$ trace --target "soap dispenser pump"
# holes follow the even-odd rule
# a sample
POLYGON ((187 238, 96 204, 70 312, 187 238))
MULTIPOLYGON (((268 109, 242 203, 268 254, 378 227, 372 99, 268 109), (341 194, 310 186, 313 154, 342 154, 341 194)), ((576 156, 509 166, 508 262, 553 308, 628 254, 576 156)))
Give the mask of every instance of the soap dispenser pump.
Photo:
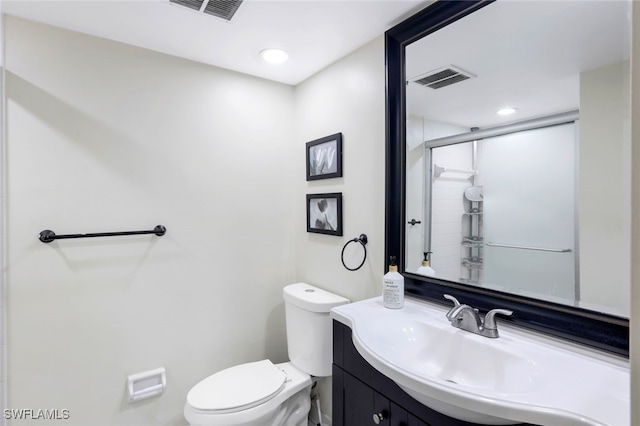
POLYGON ((425 276, 434 277, 436 273, 434 269, 430 266, 430 256, 432 252, 424 252, 424 258, 421 265, 416 272, 418 274, 425 276))

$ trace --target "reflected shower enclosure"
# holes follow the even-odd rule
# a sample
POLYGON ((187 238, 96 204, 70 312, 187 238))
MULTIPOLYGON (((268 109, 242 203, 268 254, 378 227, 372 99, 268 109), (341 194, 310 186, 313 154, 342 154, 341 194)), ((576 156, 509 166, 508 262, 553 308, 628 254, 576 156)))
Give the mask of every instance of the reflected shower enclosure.
POLYGON ((579 285, 576 268, 576 233, 577 209, 574 195, 577 182, 574 157, 577 143, 575 122, 540 128, 430 149, 431 169, 429 176, 431 191, 431 234, 425 243, 429 244, 432 252, 432 264, 439 278, 527 294, 542 292, 552 297, 579 301, 579 285))

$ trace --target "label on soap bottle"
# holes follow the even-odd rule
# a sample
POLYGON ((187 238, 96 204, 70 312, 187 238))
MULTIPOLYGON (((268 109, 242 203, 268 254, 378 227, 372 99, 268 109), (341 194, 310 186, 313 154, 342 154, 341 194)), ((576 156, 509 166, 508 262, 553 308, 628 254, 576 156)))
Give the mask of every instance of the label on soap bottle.
POLYGON ((385 274, 383 286, 383 304, 385 307, 395 309, 402 308, 404 304, 404 279, 402 275, 397 272, 390 272, 385 274))

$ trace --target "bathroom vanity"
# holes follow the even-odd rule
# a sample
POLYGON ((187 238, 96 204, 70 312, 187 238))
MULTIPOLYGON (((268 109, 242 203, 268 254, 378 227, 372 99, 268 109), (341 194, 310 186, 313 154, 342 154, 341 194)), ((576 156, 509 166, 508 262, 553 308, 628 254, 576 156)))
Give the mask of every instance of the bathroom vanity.
POLYGON ((618 426, 630 424, 629 366, 625 359, 536 334, 499 322, 500 338, 489 338, 453 327, 446 316, 448 308, 408 297, 403 309, 385 309, 379 297, 334 308, 331 313, 333 324, 333 423, 338 426, 359 426, 370 424, 417 426, 493 425, 618 426))

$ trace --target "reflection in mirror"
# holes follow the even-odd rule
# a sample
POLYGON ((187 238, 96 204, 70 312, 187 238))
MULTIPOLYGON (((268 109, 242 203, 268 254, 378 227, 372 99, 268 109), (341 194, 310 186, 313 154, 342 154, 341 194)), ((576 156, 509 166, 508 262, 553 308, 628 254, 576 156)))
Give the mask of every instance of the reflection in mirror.
POLYGON ((568 2, 497 1, 411 44, 406 47, 406 193, 405 272, 416 272, 426 252, 431 252, 431 265, 440 279, 627 317, 629 313, 630 253, 630 41, 630 1, 568 2), (496 113, 506 107, 512 108, 511 114, 496 113))

